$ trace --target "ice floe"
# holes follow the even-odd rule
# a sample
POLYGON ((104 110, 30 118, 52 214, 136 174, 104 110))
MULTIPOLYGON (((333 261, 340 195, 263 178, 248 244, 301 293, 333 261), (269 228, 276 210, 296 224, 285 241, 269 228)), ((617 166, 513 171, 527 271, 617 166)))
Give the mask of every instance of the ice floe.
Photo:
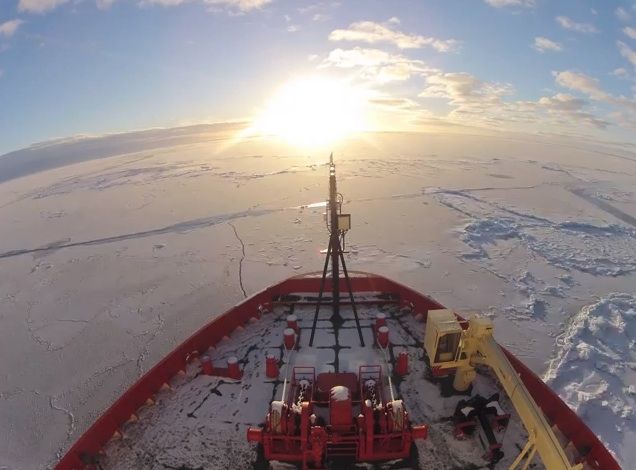
POLYGON ((616 293, 607 296, 590 305, 584 307, 570 319, 563 333, 557 340, 557 350, 549 365, 544 379, 589 425, 624 464, 636 457, 636 448, 629 448, 630 442, 636 442, 636 295, 616 293))
POLYGON ((487 201, 463 191, 438 191, 435 195, 439 202, 459 212, 470 219, 459 231, 460 238, 471 250, 461 254, 464 259, 481 259, 490 257, 489 248, 504 240, 516 240, 536 255, 544 259, 553 266, 567 270, 571 269, 598 276, 619 276, 636 271, 636 229, 619 224, 595 224, 587 222, 565 220, 556 221, 521 212, 500 203, 487 201))

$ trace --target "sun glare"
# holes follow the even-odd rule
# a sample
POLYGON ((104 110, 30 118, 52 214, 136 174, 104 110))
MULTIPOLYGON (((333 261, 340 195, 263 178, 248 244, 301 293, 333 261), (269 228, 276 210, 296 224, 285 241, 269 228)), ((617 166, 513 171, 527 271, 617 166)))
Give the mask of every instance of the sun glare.
POLYGON ((267 105, 266 109, 256 122, 253 129, 259 133, 277 135, 293 145, 309 148, 328 145, 355 132, 363 130, 365 126, 363 108, 365 101, 362 90, 355 89, 344 81, 320 77, 310 77, 290 81, 279 88, 267 105))

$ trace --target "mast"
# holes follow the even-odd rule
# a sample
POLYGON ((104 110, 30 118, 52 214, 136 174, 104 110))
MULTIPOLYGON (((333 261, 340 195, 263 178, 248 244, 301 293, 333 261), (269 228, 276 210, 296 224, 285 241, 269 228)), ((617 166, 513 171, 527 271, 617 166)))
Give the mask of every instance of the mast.
POLYGON ((331 248, 332 278, 332 306, 334 319, 340 317, 339 309, 340 307, 340 288, 339 281, 340 279, 339 258, 341 254, 340 237, 340 231, 338 225, 338 211, 336 172, 335 165, 333 159, 333 153, 331 153, 330 158, 329 187, 330 187, 329 196, 330 232, 330 239, 329 244, 331 248))
MULTIPOLYGON (((341 214, 342 196, 337 191, 336 170, 331 152, 329 164, 329 199, 327 203, 327 223, 330 234, 320 286, 319 294, 314 317, 309 344, 312 347, 326 283, 329 263, 331 260, 332 268, 331 280, 332 284, 332 314, 330 320, 337 338, 339 329, 345 321, 340 314, 340 269, 341 265, 349 294, 349 298, 361 346, 364 347, 364 340, 351 284, 347 269, 343 250, 345 233, 350 229, 351 223, 350 214, 341 214)), ((338 353, 333 367, 338 371, 338 353)))

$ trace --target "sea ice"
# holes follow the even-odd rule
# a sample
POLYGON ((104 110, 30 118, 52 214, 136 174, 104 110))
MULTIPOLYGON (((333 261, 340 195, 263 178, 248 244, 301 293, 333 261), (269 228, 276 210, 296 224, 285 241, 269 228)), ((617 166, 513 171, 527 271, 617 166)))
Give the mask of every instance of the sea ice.
POLYGON ((632 368, 636 358, 636 295, 615 293, 600 299, 595 303, 584 307, 568 321, 565 330, 557 340, 557 351, 550 363, 544 377, 547 383, 575 410, 600 437, 624 465, 636 459, 636 451, 632 445, 636 436, 636 424, 634 411, 636 404, 634 393, 636 386, 636 371, 632 368))

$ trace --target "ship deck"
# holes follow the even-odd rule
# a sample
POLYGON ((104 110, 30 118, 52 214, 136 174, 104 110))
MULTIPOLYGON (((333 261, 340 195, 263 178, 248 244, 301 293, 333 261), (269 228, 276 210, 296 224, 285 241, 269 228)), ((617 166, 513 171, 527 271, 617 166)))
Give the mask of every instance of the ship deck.
MULTIPOLYGON (((138 410, 136 417, 121 428, 121 432, 104 447, 99 466, 105 469, 212 469, 257 468, 257 446, 246 441, 247 427, 262 425, 271 400, 281 400, 285 377, 290 378, 293 366, 313 366, 316 372, 357 372, 361 365, 381 365, 385 379, 384 395, 389 398, 392 388, 395 398, 404 400, 412 424, 428 424, 428 439, 415 442, 417 451, 410 460, 369 465, 361 464, 351 468, 413 468, 464 469, 491 468, 483 458, 484 452, 477 435, 460 441, 453 436, 452 415, 461 396, 442 397, 439 385, 427 378, 422 346, 424 327, 422 316, 413 316, 409 308, 402 308, 396 300, 381 294, 366 293, 357 297, 357 320, 351 305, 343 304, 340 309, 341 321, 333 321, 330 302, 322 304, 318 317, 314 319, 316 294, 299 294, 277 298, 269 312, 239 328, 207 352, 216 367, 225 367, 228 357, 237 357, 243 374, 240 380, 202 374, 200 362, 195 360, 188 363, 185 372, 176 376, 155 397, 154 401, 138 410), (373 325, 377 312, 384 312, 390 333, 390 345, 385 351, 376 345, 373 325), (300 329, 295 350, 288 354, 283 345, 283 333, 289 314, 296 315, 300 329), (281 365, 279 379, 268 379, 265 374, 265 358, 268 352, 277 356, 281 365), (402 378, 393 372, 395 359, 401 350, 409 353, 409 373, 402 378)), ((501 392, 500 406, 512 416, 503 443, 504 458, 497 464, 497 468, 507 468, 524 445, 527 436, 511 405, 501 392)), ((500 391, 496 382, 486 371, 479 371, 472 393, 484 396, 500 391)), ((542 468, 538 463, 530 468, 542 468)))

